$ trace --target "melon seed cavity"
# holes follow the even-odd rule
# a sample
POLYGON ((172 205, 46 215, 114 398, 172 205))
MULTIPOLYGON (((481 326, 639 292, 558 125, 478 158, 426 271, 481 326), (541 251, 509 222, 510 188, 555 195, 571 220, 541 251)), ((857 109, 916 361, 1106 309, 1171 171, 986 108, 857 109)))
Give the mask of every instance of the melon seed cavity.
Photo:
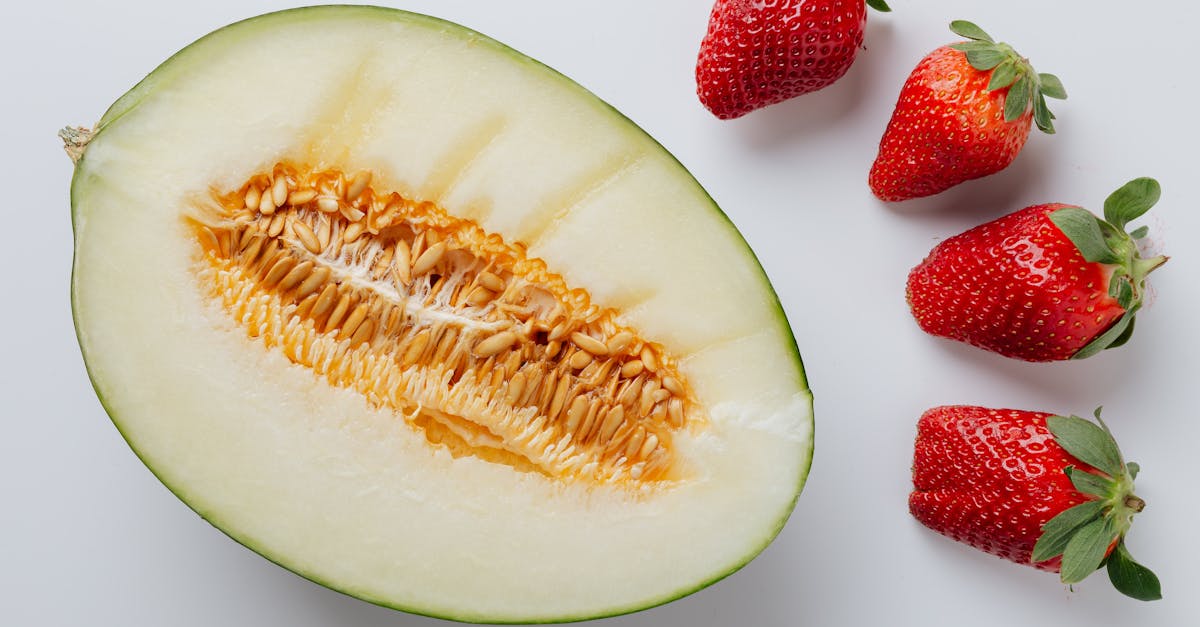
POLYGON ((572 288, 522 247, 429 203, 374 190, 370 171, 352 174, 280 164, 230 192, 220 193, 188 219, 201 249, 198 275, 203 289, 247 333, 333 385, 358 391, 370 405, 391 411, 423 433, 430 445, 564 481, 641 484, 679 479, 682 473, 672 449, 672 435, 684 428, 698 428, 704 421, 687 384, 662 346, 617 323, 618 311, 594 305, 585 289, 572 288))

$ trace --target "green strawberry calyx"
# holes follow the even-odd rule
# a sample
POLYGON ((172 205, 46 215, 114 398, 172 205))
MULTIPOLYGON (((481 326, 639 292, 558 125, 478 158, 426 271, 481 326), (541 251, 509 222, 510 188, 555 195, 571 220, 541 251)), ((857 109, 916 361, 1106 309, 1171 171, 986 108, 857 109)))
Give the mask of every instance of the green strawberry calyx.
POLYGON ((1077 491, 1086 496, 1087 500, 1056 515, 1042 526, 1043 532, 1034 546, 1031 561, 1037 563, 1061 556, 1060 578, 1066 585, 1079 582, 1101 567, 1106 565, 1110 580, 1118 591, 1133 598, 1145 601, 1161 599, 1161 586, 1156 575, 1133 559, 1125 545, 1125 537, 1135 515, 1144 509, 1146 502, 1134 494, 1134 480, 1139 470, 1137 463, 1125 461, 1098 408, 1095 412, 1096 423, 1077 416, 1051 416, 1046 419, 1046 425, 1060 447, 1090 468, 1067 466, 1064 471, 1077 491))
POLYGON ((1060 79, 1053 74, 1037 73, 1027 59, 1021 56, 1007 43, 997 42, 979 26, 964 20, 956 20, 950 23, 950 30, 970 41, 954 44, 949 47, 964 53, 970 66, 982 72, 992 72, 987 89, 991 91, 1008 88, 1004 105, 1004 121, 1011 122, 1026 114, 1032 106, 1034 122, 1040 130, 1049 134, 1055 133, 1053 122, 1055 117, 1048 107, 1045 98, 1066 99, 1067 94, 1060 79))
POLYGON ((1087 358, 1105 349, 1122 346, 1132 336, 1135 315, 1143 303, 1146 276, 1167 261, 1167 257, 1162 255, 1146 258, 1140 256, 1137 241, 1147 236, 1148 228, 1142 227, 1126 233, 1126 225, 1144 214, 1157 203, 1161 195, 1160 184, 1154 178, 1140 177, 1127 183, 1112 193, 1105 201, 1103 219, 1080 207, 1067 206, 1050 213, 1049 218, 1077 248, 1087 262, 1104 264, 1112 270, 1107 292, 1126 312, 1114 324, 1074 354, 1071 359, 1087 358))
POLYGON ((891 10, 884 0, 865 0, 865 3, 872 8, 878 11, 883 12, 890 12, 891 10))

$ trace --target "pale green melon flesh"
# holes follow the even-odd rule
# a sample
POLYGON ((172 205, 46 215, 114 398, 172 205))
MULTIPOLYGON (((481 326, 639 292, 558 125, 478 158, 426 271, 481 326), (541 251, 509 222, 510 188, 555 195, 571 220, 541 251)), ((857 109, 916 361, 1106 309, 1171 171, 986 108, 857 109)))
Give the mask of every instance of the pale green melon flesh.
POLYGON ((690 175, 641 130, 573 82, 475 32, 422 16, 382 9, 337 7, 296 10, 248 20, 214 33, 176 55, 109 109, 77 167, 72 189, 76 244, 73 289, 77 330, 93 382, 111 417, 141 458, 172 491, 218 528, 275 562, 330 587, 391 607, 464 621, 551 621, 610 615, 665 602, 718 579, 751 559, 779 532, 804 482, 812 451, 811 399, 790 330, 765 276, 739 234, 690 175), (621 310, 622 321, 675 354, 708 419, 707 427, 676 437, 676 448, 692 471, 682 483, 642 490, 556 480, 432 447, 401 416, 372 406, 354 391, 331 386, 240 331, 196 285, 196 242, 181 216, 200 194, 238 188, 249 176, 287 159, 376 173, 374 185, 437 204, 527 249, 598 303, 621 310))

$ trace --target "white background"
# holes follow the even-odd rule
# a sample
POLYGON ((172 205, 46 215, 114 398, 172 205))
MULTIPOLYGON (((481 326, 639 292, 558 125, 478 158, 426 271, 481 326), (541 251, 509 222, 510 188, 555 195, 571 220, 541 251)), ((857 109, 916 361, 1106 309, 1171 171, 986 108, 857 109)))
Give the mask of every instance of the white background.
MULTIPOLYGON (((743 570, 697 594, 656 609, 603 622, 610 625, 1137 625, 1153 627, 1200 624, 1195 456, 1200 426, 1195 406, 1198 343, 1196 145, 1200 137, 1192 41, 1200 10, 1186 1, 1096 2, 892 0, 893 14, 869 16, 865 49, 848 75, 832 88, 725 123, 710 116, 694 98, 693 65, 711 5, 709 0, 572 2, 440 2, 411 0, 388 3, 453 20, 491 35, 565 73, 607 100, 662 142, 707 188, 756 249, 792 321, 816 397, 816 454, 809 482, 791 519, 775 543, 743 570), (922 410, 951 402, 1085 414, 1100 403, 1128 458, 1142 463, 1139 492, 1150 504, 1134 525, 1128 546, 1162 578, 1165 600, 1148 605, 1113 592, 1102 572, 1070 591, 1049 574, 1008 563, 935 535, 914 522, 905 509, 914 425, 922 410), (1154 293, 1129 346, 1080 362, 1036 366, 922 335, 908 314, 902 293, 906 273, 939 239, 1029 204, 1058 201, 1098 208, 1109 191, 1141 174, 1156 176, 1165 188, 1162 203, 1147 218, 1157 245, 1173 259, 1152 277, 1154 293), (1071 99, 1051 103, 1058 117, 1058 136, 1034 135, 1015 164, 1001 174, 929 199, 891 206, 875 201, 865 184, 868 169, 901 83, 922 54, 953 39, 945 24, 957 17, 972 19, 1028 56, 1039 70, 1061 75, 1071 99)), ((376 607, 319 587, 267 562, 210 527, 159 484, 122 442, 92 393, 74 338, 68 293, 72 241, 68 207, 70 165, 53 135, 61 125, 93 123, 112 101, 178 48, 225 23, 291 4, 226 0, 184 3, 112 0, 8 3, 0 46, 0 146, 5 278, 0 296, 0 625, 157 625, 416 626, 440 622, 376 607)))

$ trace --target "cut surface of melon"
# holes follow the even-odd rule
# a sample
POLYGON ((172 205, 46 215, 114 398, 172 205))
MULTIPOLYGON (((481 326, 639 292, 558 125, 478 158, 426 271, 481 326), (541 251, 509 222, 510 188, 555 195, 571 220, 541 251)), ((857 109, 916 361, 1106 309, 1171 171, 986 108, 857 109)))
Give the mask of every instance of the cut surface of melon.
POLYGON ((363 599, 408 611, 468 621, 558 621, 612 615, 665 602, 710 583, 747 563, 780 531, 806 478, 812 450, 811 399, 791 331, 760 266, 736 230, 684 168, 640 129, 569 79, 471 30, 416 14, 366 7, 317 7, 267 15, 219 30, 178 53, 112 106, 82 151, 71 190, 76 239, 73 292, 77 332, 93 383, 112 420, 150 469, 191 508, 239 542, 305 577, 363 599))

